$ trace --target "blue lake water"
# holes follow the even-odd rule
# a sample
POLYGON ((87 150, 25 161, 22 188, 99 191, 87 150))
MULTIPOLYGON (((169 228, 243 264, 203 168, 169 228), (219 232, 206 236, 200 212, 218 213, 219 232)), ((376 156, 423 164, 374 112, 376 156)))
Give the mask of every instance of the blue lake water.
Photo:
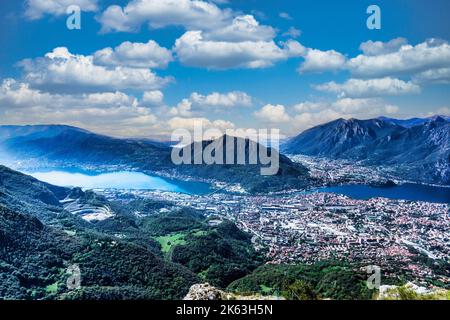
POLYGON ((65 171, 47 171, 45 172, 37 172, 27 173, 39 180, 58 186, 71 187, 79 187, 87 189, 105 189, 109 188, 114 189, 156 190, 158 190, 200 195, 209 193, 211 190, 210 184, 199 182, 184 181, 153 176, 138 172, 134 172, 124 171, 107 173, 93 174, 65 171))
MULTIPOLYGON (((122 171, 118 172, 102 173, 95 173, 55 170, 56 171, 34 172, 29 174, 40 180, 54 185, 70 187, 80 187, 88 189, 123 189, 146 190, 158 190, 190 194, 203 195, 207 194, 212 191, 210 184, 199 182, 170 179, 149 175, 139 172, 122 171)), ((395 199, 401 199, 415 201, 423 201, 439 203, 450 203, 450 188, 430 186, 417 184, 403 184, 398 186, 388 187, 379 187, 364 185, 347 185, 319 188, 312 191, 317 192, 328 192, 342 194, 354 199, 366 200, 371 198, 380 197, 395 199)))
POLYGON ((415 201, 423 201, 439 203, 450 203, 450 188, 408 183, 391 187, 377 187, 365 185, 346 185, 320 188, 314 191, 323 192, 328 192, 342 194, 354 199, 364 200, 377 197, 381 197, 393 199, 401 199, 415 201))

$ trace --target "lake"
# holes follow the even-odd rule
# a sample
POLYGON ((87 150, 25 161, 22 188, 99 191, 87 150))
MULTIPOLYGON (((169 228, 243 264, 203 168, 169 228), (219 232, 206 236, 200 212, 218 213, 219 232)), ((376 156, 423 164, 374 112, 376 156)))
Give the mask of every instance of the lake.
POLYGON ((365 200, 376 197, 381 197, 393 199, 401 199, 415 201, 423 201, 439 203, 450 203, 450 188, 408 183, 391 187, 379 187, 364 185, 346 185, 321 188, 314 190, 318 192, 328 192, 342 194, 354 199, 365 200))
MULTIPOLYGON (((183 193, 187 194, 204 195, 209 193, 213 190, 208 183, 171 179, 148 175, 140 172, 125 171, 106 173, 96 173, 96 174, 84 172, 62 171, 54 171, 26 173, 40 180, 54 185, 70 187, 79 187, 87 189, 124 189, 147 190, 158 190, 183 193)), ((450 188, 423 185, 408 183, 391 187, 378 187, 366 185, 347 185, 319 188, 312 191, 317 192, 326 192, 342 194, 354 199, 366 200, 371 198, 380 197, 395 199, 401 199, 415 201, 423 201, 439 203, 450 203, 450 188)))
POLYGON ((191 194, 203 195, 212 191, 210 185, 206 183, 189 181, 184 181, 153 176, 138 172, 123 171, 107 173, 93 174, 63 171, 49 171, 45 172, 37 172, 27 173, 37 179, 54 185, 68 187, 79 187, 87 189, 124 189, 147 190, 158 190, 191 194))

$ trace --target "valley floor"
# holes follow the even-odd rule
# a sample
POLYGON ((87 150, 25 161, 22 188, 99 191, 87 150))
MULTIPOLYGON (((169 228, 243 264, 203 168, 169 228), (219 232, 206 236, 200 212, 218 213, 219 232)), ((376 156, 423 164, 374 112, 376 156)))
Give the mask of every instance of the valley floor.
POLYGON ((225 219, 235 222, 240 229, 251 234, 253 243, 256 248, 262 250, 266 249, 266 256, 272 264, 313 263, 333 259, 381 266, 384 276, 391 276, 400 272, 420 281, 438 283, 448 285, 450 281, 448 270, 448 262, 450 249, 448 239, 450 232, 449 205, 425 202, 418 202, 378 198, 367 200, 354 200, 347 197, 331 193, 298 193, 281 196, 252 196, 248 195, 216 194, 205 196, 183 195, 168 192, 152 191, 105 190, 101 192, 110 200, 133 198, 137 197, 169 201, 204 212, 211 217, 211 223, 225 219))

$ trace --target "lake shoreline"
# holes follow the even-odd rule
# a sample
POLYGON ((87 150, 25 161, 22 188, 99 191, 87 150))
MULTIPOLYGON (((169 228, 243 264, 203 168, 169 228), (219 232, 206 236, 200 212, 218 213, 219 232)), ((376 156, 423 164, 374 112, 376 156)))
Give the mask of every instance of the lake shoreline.
MULTIPOLYGON (((59 186, 72 187, 79 187, 87 189, 119 189, 142 190, 157 190, 202 196, 216 191, 214 187, 214 183, 184 180, 138 171, 131 170, 107 171, 90 171, 80 168, 62 169, 54 169, 24 172, 42 181, 59 186)), ((447 186, 438 186, 407 182, 402 181, 399 185, 397 180, 395 183, 383 185, 361 184, 346 184, 318 186, 305 190, 296 190, 280 193, 287 194, 294 192, 307 193, 313 193, 317 192, 341 194, 357 200, 367 200, 373 198, 385 198, 398 200, 432 202, 437 203, 450 203, 450 188, 447 186)))

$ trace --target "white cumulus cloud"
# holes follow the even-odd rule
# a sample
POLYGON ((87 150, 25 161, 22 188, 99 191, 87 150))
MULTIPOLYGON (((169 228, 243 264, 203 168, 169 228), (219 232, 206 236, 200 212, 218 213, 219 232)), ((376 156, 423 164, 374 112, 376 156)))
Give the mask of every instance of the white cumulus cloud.
POLYGON ((343 98, 336 101, 331 105, 334 109, 343 113, 347 115, 358 115, 364 118, 381 114, 394 114, 400 109, 396 106, 385 102, 384 100, 376 98, 343 98))
POLYGON ((360 50, 367 56, 375 56, 379 55, 386 54, 398 51, 403 45, 408 45, 407 39, 399 37, 391 40, 387 42, 369 40, 369 41, 361 43, 360 50))
POLYGON ((126 89, 130 88, 135 89, 148 90, 157 89, 170 82, 171 78, 161 78, 148 69, 142 69, 117 66, 113 67, 109 67, 94 65, 93 56, 78 55, 70 53, 68 49, 64 47, 59 47, 48 53, 43 57, 35 59, 29 59, 23 60, 20 64, 25 73, 25 79, 34 86, 51 90, 71 91, 80 90, 98 91, 103 90, 109 91, 126 89))
POLYGON ((60 16, 66 14, 66 11, 69 6, 74 5, 79 6, 82 11, 98 11, 98 0, 26 0, 25 7, 25 15, 28 19, 35 20, 39 19, 48 14, 49 15, 60 16))
POLYGON ((434 69, 425 71, 417 74, 413 77, 413 81, 417 83, 428 83, 449 84, 450 82, 450 68, 440 68, 438 69, 434 69))
POLYGON ((253 114, 256 116, 256 117, 266 123, 285 123, 290 121, 290 116, 288 115, 284 106, 279 104, 277 105, 267 104, 253 114))
POLYGON ((262 68, 272 66, 275 62, 302 55, 305 49, 300 43, 292 40, 282 44, 282 47, 277 46, 274 41, 254 41, 232 42, 205 40, 201 31, 189 31, 176 40, 174 50, 178 58, 184 65, 214 69, 243 68, 262 68))
POLYGON ((334 50, 323 51, 316 49, 308 49, 306 54, 304 57, 305 60, 302 64, 298 70, 300 73, 309 72, 337 71, 343 69, 345 66, 346 61, 346 57, 340 53, 334 50))
POLYGON ((440 78, 444 79, 440 82, 445 82, 446 74, 446 69, 450 68, 450 46, 447 41, 435 39, 431 39, 416 45, 411 45, 403 38, 396 38, 387 42, 375 41, 368 41, 361 44, 360 48, 364 53, 352 58, 348 58, 341 53, 334 50, 323 51, 316 49, 308 49, 303 62, 299 68, 299 73, 312 72, 319 72, 345 70, 351 72, 353 78, 384 78, 388 77, 393 78, 408 76, 412 77, 417 76, 417 81, 430 82, 439 82, 440 78))
POLYGON ((217 129, 223 131, 227 129, 231 129, 235 127, 235 126, 232 122, 220 119, 213 121, 203 117, 183 118, 179 117, 175 117, 168 120, 167 123, 170 129, 174 130, 177 129, 185 129, 191 131, 196 127, 201 126, 204 130, 211 129, 217 129))
POLYGON ((142 99, 142 103, 147 103, 151 105, 160 105, 163 103, 164 97, 164 93, 159 90, 154 90, 150 91, 145 91, 143 94, 142 99))
POLYGON ((274 38, 276 33, 274 29, 270 26, 260 25, 253 15, 244 15, 242 16, 238 16, 229 24, 221 28, 214 29, 209 31, 205 33, 205 38, 209 40, 222 41, 234 42, 247 41, 269 41, 274 38))
POLYGON ((173 116, 190 117, 192 116, 192 102, 188 99, 184 99, 178 103, 177 106, 173 107, 169 110, 169 114, 173 116))
POLYGON ((167 66, 173 59, 171 51, 161 46, 153 40, 150 40, 146 43, 134 43, 127 41, 114 48, 105 48, 94 53, 94 63, 98 65, 113 66, 122 66, 136 68, 166 68, 167 66))
POLYGON ((182 99, 177 105, 169 109, 169 114, 173 116, 190 117, 195 113, 200 114, 211 111, 210 107, 216 110, 215 111, 225 110, 229 108, 240 107, 250 107, 253 103, 253 98, 246 93, 239 91, 233 91, 225 93, 213 92, 207 95, 199 94, 201 93, 194 92, 187 98, 182 99))
POLYGON ((237 91, 231 91, 233 92, 223 93, 214 92, 208 95, 203 95, 195 92, 191 94, 190 99, 193 103, 201 106, 224 107, 231 107, 242 106, 246 107, 252 105, 252 97, 247 94, 248 93, 237 91))
POLYGON ((151 133, 158 120, 150 109, 142 106, 136 98, 119 91, 113 92, 107 92, 75 94, 54 94, 31 88, 29 84, 11 79, 4 79, 0 86, 0 120, 2 124, 66 124, 81 127, 101 133, 120 136, 145 136, 151 133))
POLYGON ((419 86, 411 82, 406 82, 402 80, 388 77, 384 78, 363 80, 364 79, 350 79, 343 83, 330 82, 315 86, 317 90, 335 93, 340 97, 345 97, 358 98, 369 97, 392 96, 408 94, 415 94, 420 93, 421 89, 419 86))
POLYGON ((379 77, 392 76, 406 74, 414 74, 434 69, 450 67, 450 46, 447 42, 435 39, 432 39, 414 46, 405 44, 396 51, 388 53, 375 55, 360 55, 349 60, 347 68, 357 77, 379 77))
POLYGON ((286 20, 293 20, 293 18, 288 14, 290 13, 285 12, 281 12, 279 15, 280 17, 286 20))
POLYGON ((102 26, 102 32, 108 32, 113 31, 130 32, 139 30, 142 24, 146 23, 153 28, 159 28, 172 25, 185 27, 187 29, 202 29, 207 28, 211 29, 224 26, 232 17, 232 12, 228 9, 221 9, 215 4, 210 2, 198 0, 133 0, 123 7, 116 5, 109 6, 101 15, 98 19, 102 26))
POLYGON ((294 27, 290 27, 287 31, 283 33, 283 36, 285 36, 293 38, 297 38, 301 36, 302 32, 301 30, 294 27))

